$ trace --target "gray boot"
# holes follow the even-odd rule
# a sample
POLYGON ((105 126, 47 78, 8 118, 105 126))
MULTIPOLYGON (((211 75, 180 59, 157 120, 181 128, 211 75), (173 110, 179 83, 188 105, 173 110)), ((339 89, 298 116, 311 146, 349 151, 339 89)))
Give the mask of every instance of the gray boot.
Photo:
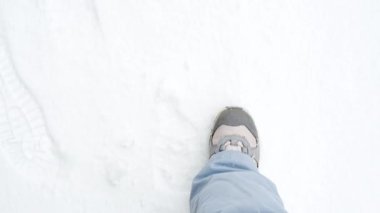
POLYGON ((219 152, 228 150, 239 151, 252 157, 256 162, 257 168, 259 164, 259 143, 257 130, 253 120, 249 114, 239 107, 226 107, 218 116, 216 120, 215 124, 210 137, 210 157, 214 154, 219 152))

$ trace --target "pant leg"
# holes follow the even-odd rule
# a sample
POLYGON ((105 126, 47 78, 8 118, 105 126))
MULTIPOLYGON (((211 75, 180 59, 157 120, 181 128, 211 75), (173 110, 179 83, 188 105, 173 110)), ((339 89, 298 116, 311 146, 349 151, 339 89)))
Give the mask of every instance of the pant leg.
POLYGON ((190 199, 190 205, 191 213, 198 213, 229 212, 233 213, 258 212, 286 212, 281 199, 274 184, 268 179, 259 173, 253 161, 248 155, 235 151, 224 151, 213 155, 207 164, 194 179, 193 181, 190 199))

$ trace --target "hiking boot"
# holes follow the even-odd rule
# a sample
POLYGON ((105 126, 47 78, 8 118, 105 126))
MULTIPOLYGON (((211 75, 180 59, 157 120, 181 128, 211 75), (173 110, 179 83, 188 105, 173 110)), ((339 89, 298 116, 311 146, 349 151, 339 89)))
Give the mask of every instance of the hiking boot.
POLYGON ((220 152, 229 150, 236 151, 243 153, 248 155, 254 159, 258 168, 259 162, 259 143, 257 130, 253 120, 249 114, 239 107, 227 107, 217 116, 210 138, 210 157, 214 154, 220 152))

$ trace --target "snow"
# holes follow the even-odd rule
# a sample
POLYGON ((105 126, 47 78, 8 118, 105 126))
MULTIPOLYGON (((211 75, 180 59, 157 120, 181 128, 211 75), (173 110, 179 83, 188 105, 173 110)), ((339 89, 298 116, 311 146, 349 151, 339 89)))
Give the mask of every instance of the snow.
POLYGON ((279 0, 257 1, 202 1, 40 0, 0 0, 0 189, 0 211, 9 213, 22 212, 189 212, 188 201, 192 179, 208 159, 208 136, 214 117, 224 106, 239 105, 251 112, 257 125, 262 144, 260 170, 275 183, 289 212, 378 212, 380 200, 380 157, 379 153, 380 123, 380 2, 375 0, 340 0, 301 1, 279 0))

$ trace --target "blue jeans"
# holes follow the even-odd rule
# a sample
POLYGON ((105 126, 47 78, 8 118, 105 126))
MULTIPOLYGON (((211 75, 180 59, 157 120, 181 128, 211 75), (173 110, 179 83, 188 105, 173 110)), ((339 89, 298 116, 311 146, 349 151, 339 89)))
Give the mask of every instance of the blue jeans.
POLYGON ((259 173, 252 158, 245 154, 235 151, 223 151, 212 156, 207 164, 194 179, 193 181, 190 199, 190 205, 191 213, 201 213, 224 212, 239 213, 250 212, 286 212, 281 199, 274 184, 268 179, 259 173))

